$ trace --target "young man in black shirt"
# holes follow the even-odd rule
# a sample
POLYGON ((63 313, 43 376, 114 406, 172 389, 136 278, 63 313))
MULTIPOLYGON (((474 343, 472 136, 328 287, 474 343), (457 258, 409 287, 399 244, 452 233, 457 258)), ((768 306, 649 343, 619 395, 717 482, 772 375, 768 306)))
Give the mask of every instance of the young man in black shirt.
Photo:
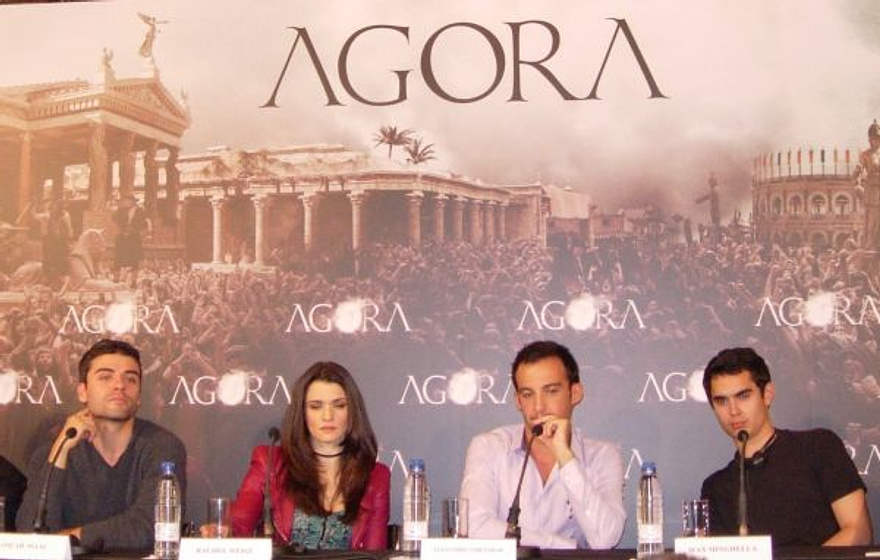
MULTIPOLYGON (((742 431, 749 433, 745 451, 748 507, 747 515, 749 534, 771 534, 775 546, 794 545, 869 545, 872 541, 872 527, 866 500, 866 488, 842 442, 833 432, 823 429, 800 431, 785 430, 774 427, 770 415, 770 407, 776 394, 766 362, 751 348, 724 349, 710 361, 704 372, 703 383, 707 396, 721 428, 731 439, 737 449, 741 446, 736 436, 742 431)), ((739 451, 738 451, 727 466, 708 477, 703 483, 701 495, 710 502, 710 521, 712 534, 738 534, 739 451)))

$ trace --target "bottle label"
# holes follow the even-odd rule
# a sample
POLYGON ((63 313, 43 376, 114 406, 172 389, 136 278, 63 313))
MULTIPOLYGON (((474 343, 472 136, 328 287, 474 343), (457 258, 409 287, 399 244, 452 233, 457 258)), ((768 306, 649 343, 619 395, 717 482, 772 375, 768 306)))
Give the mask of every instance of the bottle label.
POLYGON ((180 523, 172 523, 156 522, 154 526, 154 539, 158 542, 167 542, 169 541, 176 542, 180 540, 180 523))
POLYGON ((426 538, 428 538, 428 521, 410 521, 405 523, 404 522, 403 533, 403 538, 407 540, 416 540, 426 538))
POLYGON ((638 543, 662 543, 663 539, 662 524, 639 524, 638 529, 638 543))

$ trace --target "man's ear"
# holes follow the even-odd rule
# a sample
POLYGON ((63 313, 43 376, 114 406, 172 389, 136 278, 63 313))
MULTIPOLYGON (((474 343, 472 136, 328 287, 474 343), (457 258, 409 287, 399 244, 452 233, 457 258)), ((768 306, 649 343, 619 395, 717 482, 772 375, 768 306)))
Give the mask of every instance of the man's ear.
POLYGON ((584 390, 582 385, 580 382, 572 383, 571 390, 571 401, 573 406, 579 404, 583 400, 584 396, 584 390))
POLYGON ((769 409, 775 397, 775 386, 771 380, 764 388, 763 397, 764 402, 767 409, 769 409))
POLYGON ((87 403, 87 394, 86 385, 83 381, 77 384, 77 396, 80 403, 85 404, 87 403))

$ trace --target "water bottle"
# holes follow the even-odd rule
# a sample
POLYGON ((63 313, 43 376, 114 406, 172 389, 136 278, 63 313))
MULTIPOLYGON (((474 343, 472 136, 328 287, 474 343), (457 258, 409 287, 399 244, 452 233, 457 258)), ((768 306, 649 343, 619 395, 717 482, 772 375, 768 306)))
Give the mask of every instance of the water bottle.
POLYGON ((401 549, 406 552, 420 553, 421 539, 429 537, 430 493, 426 478, 424 462, 422 459, 411 459, 409 463, 409 472, 404 489, 403 506, 403 520, 401 549))
POLYGON ((637 529, 638 533, 637 543, 637 557, 642 558, 656 554, 664 553, 663 530, 663 507, 662 492, 658 477, 655 462, 643 462, 641 469, 641 473, 636 504, 637 529))
POLYGON ((177 559, 179 547, 182 510, 182 505, 179 485, 175 473, 175 462, 161 462, 161 469, 162 474, 156 490, 154 535, 154 556, 161 559, 177 559))

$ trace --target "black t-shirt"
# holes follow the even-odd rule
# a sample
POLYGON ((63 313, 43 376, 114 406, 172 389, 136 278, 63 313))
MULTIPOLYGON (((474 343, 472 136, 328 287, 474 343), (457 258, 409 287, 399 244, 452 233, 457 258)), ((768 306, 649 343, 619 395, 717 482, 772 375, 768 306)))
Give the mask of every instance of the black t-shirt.
MULTIPOLYGON (((750 534, 772 534, 774 546, 797 545, 820 545, 840 530, 830 504, 859 488, 866 491, 866 487, 840 439, 831 431, 824 429, 794 431, 777 429, 777 439, 765 450, 762 461, 752 464, 747 461, 746 482, 748 505, 747 515, 750 534)), ((737 512, 739 476, 739 458, 737 454, 726 467, 714 473, 703 482, 701 496, 710 501, 710 530, 713 535, 735 535, 738 529, 737 512)))

